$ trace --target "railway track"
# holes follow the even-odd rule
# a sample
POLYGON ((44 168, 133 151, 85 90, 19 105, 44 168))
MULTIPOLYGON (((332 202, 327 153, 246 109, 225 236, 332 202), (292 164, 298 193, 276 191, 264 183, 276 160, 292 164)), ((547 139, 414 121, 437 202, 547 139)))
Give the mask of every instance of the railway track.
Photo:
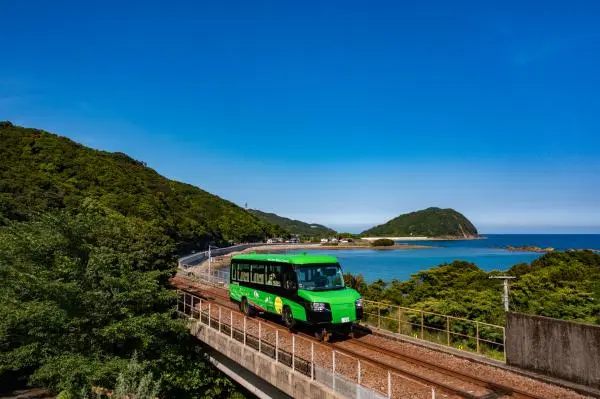
MULTIPOLYGON (((348 340, 343 342, 325 343, 319 341, 311 335, 298 331, 298 335, 308 340, 330 348, 348 356, 354 357, 365 363, 374 365, 384 370, 388 370, 437 389, 450 395, 472 399, 488 399, 506 397, 521 399, 545 399, 547 398, 523 391, 516 388, 507 386, 479 377, 459 372, 446 367, 419 359, 388 347, 384 348, 377 345, 356 339, 348 340), (483 389, 488 392, 483 395, 476 395, 463 389, 458 388, 451 383, 427 376, 422 373, 411 371, 394 364, 393 361, 382 361, 383 357, 393 358, 418 367, 430 370, 434 374, 446 376, 450 380, 458 381, 463 384, 469 384, 483 389), (364 352, 371 352, 369 355, 364 352)), ((237 305, 231 302, 228 294, 224 293, 224 289, 209 287, 198 287, 199 283, 191 282, 185 278, 176 276, 172 280, 174 287, 209 300, 213 300, 226 307, 240 313, 237 305)), ((260 318, 261 322, 284 333, 290 332, 287 328, 271 320, 260 318)))
MULTIPOLYGON (((503 385, 487 379, 459 372, 441 365, 428 362, 406 354, 388 347, 384 348, 374 344, 362 341, 359 339, 354 339, 343 343, 343 345, 337 344, 332 345, 342 349, 349 350, 346 346, 351 345, 357 346, 401 360, 402 360, 417 366, 429 369, 433 372, 451 377, 472 384, 482 387, 490 391, 484 398, 492 398, 504 396, 521 399, 546 399, 548 398, 525 392, 516 388, 503 385)), ((380 362, 387 367, 394 367, 386 362, 380 362)), ((428 379, 430 384, 437 383, 428 379)), ((474 397, 482 398, 480 395, 474 397)))

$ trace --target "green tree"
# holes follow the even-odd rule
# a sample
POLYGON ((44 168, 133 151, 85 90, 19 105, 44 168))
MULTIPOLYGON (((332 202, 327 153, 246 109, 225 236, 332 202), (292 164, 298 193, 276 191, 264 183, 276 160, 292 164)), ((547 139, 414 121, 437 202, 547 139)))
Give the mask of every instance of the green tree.
POLYGON ((181 321, 174 316, 175 293, 169 289, 168 279, 174 272, 175 243, 155 224, 132 217, 125 217, 91 200, 86 200, 80 213, 65 211, 40 216, 29 222, 19 223, 12 222, 0 231, 0 315, 0 385, 15 381, 46 387, 55 392, 65 391, 74 395, 93 385, 114 388, 120 372, 127 369, 130 358, 136 353, 140 362, 161 382, 160 397, 227 397, 232 391, 232 385, 204 361, 204 355, 181 321))
POLYGON ((383 239, 378 239, 372 242, 371 245, 375 247, 381 247, 392 246, 396 243, 393 240, 389 239, 381 238, 383 239))

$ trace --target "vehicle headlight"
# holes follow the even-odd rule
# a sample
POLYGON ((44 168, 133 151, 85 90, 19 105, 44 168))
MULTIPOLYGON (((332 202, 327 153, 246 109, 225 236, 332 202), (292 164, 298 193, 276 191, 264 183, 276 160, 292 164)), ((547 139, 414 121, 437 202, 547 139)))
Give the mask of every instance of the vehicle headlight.
POLYGON ((362 308, 363 306, 363 300, 364 299, 360 298, 358 299, 357 299, 355 303, 356 307, 358 307, 362 308))
POLYGON ((319 312, 323 312, 327 310, 327 308, 325 303, 321 303, 316 302, 312 303, 311 302, 311 307, 312 311, 319 312))

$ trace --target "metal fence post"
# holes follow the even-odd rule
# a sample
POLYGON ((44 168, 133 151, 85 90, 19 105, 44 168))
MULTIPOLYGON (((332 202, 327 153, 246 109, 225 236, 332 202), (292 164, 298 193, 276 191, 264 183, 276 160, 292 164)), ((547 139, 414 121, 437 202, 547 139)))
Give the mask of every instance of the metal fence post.
POLYGON ((221 331, 221 308, 219 305, 218 320, 218 329, 220 333, 221 331))
POLYGON ((447 315, 446 317, 447 321, 446 325, 447 337, 447 346, 450 346, 450 319, 447 315))
POLYGON ((279 358, 278 354, 279 344, 279 336, 278 331, 280 330, 276 330, 276 340, 275 353, 275 357, 276 363, 278 362, 278 358, 279 358))
POLYGON ((333 389, 335 392, 335 373, 336 365, 335 350, 332 350, 332 381, 333 389))
POLYGON ((392 391, 391 388, 391 373, 388 369, 388 398, 391 398, 392 391))
POLYGON ((231 309, 230 314, 230 336, 233 340, 233 312, 231 309))
POLYGON ((243 329, 243 341, 244 347, 246 344, 246 334, 247 336, 246 329, 247 324, 246 320, 246 316, 244 316, 243 329))
POLYGON ((502 327, 503 339, 503 351, 504 359, 505 363, 507 361, 506 356, 506 334, 505 327, 502 327))
POLYGON ((398 310, 398 333, 401 334, 402 332, 402 312, 399 308, 398 310))
POLYGON ((295 335, 292 335, 292 370, 295 371, 295 335))
POLYGON ((361 364, 360 359, 357 359, 357 382, 360 386, 361 382, 361 364))
POLYGON ((479 323, 480 322, 476 321, 476 339, 477 353, 481 352, 480 351, 480 347, 479 332, 479 323))
POLYGON ((211 304, 209 301, 208 310, 208 323, 209 327, 213 327, 211 325, 211 304))
POLYGON ((378 304, 378 328, 381 329, 381 309, 378 304))
POLYGON ((314 342, 311 342, 311 380, 314 380, 315 376, 314 378, 314 342))
POLYGON ((436 397, 435 388, 433 387, 431 387, 431 399, 435 399, 436 397))
POLYGON ((260 320, 258 323, 258 349, 259 353, 263 353, 261 351, 262 346, 261 343, 261 334, 262 336, 261 329, 262 331, 261 326, 260 320))
MULTIPOLYGON (((202 299, 199 299, 199 310, 198 314, 200 322, 202 322, 202 299)), ((189 314, 193 317, 193 313, 189 314)))
POLYGON ((421 309, 421 339, 424 339, 424 313, 421 309))
POLYGON ((184 293, 184 314, 188 315, 187 310, 187 295, 188 294, 184 293))

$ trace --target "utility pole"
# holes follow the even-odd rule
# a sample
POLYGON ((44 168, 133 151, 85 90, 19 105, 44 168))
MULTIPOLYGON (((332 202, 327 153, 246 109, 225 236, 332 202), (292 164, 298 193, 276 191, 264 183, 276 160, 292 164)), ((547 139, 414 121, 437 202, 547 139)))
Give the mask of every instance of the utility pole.
POLYGON ((509 310, 509 286, 508 281, 512 279, 513 279, 517 278, 513 276, 491 276, 488 278, 493 279, 502 279, 503 281, 503 287, 504 291, 502 297, 503 299, 504 309, 507 313, 509 310))
POLYGON ((211 271, 211 265, 212 261, 211 252, 211 248, 219 248, 215 246, 213 246, 209 244, 208 249, 209 270, 209 281, 211 281, 211 276, 212 278, 211 271))

